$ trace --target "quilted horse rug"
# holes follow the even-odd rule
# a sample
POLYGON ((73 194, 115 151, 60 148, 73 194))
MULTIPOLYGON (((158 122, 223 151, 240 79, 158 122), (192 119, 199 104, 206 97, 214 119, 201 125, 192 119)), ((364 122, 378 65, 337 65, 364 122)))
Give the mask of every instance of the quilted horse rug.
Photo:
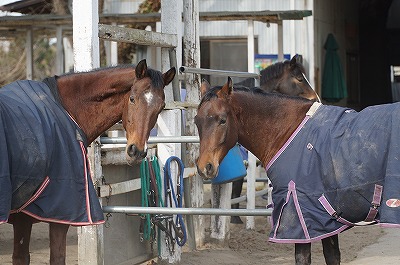
POLYGON ((359 112, 350 109, 314 103, 303 122, 288 141, 266 167, 267 174, 273 185, 272 197, 273 201, 272 229, 270 235, 270 241, 280 243, 309 243, 341 232, 353 226, 358 222, 378 222, 381 226, 400 227, 400 103, 369 107, 359 112))
POLYGON ((82 131, 70 117, 60 103, 56 86, 55 78, 48 78, 44 82, 30 81, 18 81, 5 86, 0 91, 0 223, 8 222, 9 213, 23 212, 41 221, 46 221, 76 225, 98 224, 103 222, 103 213, 93 186, 86 152, 87 142, 82 131))

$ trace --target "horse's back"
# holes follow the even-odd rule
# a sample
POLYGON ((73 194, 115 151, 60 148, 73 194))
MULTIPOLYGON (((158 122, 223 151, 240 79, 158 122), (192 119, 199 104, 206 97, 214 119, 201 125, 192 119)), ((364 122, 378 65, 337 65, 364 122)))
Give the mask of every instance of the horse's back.
POLYGON ((47 119, 40 118, 45 115, 36 103, 42 99, 45 94, 41 94, 36 86, 40 86, 41 83, 34 81, 18 81, 7 85, 0 90, 1 121, 0 128, 0 149, 2 160, 0 168, 1 172, 2 192, 11 192, 12 198, 11 209, 15 209, 19 207, 30 198, 37 188, 43 181, 46 175, 46 164, 49 156, 51 156, 51 149, 49 149, 49 134, 46 129, 49 125, 43 126, 47 119))
MULTIPOLYGON (((307 122, 289 145, 268 170, 268 174, 274 186, 273 201, 277 209, 274 213, 274 223, 281 225, 274 227, 277 233, 272 235, 277 242, 288 238, 306 242, 311 241, 313 237, 320 238, 333 233, 337 233, 345 229, 348 225, 335 220, 326 209, 329 204, 339 216, 353 223, 363 221, 373 205, 372 201, 380 186, 384 187, 376 220, 391 226, 400 226, 400 213, 396 207, 387 205, 399 197, 400 183, 400 148, 399 144, 400 136, 400 103, 369 107, 359 112, 349 109, 339 107, 322 105, 307 122), (304 218, 311 239, 300 239, 290 233, 290 229, 285 229, 291 221, 285 217, 296 213, 295 204, 303 210, 300 219, 304 218), (297 198, 292 201, 286 201, 290 193, 297 198), (279 214, 281 207, 283 211, 279 214)), ((303 230, 299 229, 298 234, 303 234, 303 230)))

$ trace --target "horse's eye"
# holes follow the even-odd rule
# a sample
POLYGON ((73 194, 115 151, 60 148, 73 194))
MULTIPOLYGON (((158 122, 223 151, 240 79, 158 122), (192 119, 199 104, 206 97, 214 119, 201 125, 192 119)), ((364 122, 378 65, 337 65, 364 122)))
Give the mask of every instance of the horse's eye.
POLYGON ((129 97, 130 103, 134 104, 135 103, 135 99, 133 95, 132 95, 129 97))
POLYGON ((304 79, 302 75, 298 75, 295 77, 299 82, 303 82, 304 79))
POLYGON ((222 125, 226 124, 226 119, 225 118, 221 118, 219 122, 220 125, 222 125))

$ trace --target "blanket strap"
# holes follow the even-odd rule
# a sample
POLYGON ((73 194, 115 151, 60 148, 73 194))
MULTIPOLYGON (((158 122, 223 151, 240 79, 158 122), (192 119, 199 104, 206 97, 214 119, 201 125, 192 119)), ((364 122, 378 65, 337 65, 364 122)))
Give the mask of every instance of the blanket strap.
POLYGON ((349 226, 354 226, 355 224, 351 222, 350 222, 344 218, 341 217, 331 205, 327 199, 323 194, 318 200, 329 214, 339 222, 349 226))
POLYGON ((369 212, 365 220, 363 221, 368 222, 374 221, 375 218, 378 212, 378 208, 380 205, 381 198, 382 196, 383 186, 376 184, 375 183, 374 195, 373 193, 373 198, 369 212))

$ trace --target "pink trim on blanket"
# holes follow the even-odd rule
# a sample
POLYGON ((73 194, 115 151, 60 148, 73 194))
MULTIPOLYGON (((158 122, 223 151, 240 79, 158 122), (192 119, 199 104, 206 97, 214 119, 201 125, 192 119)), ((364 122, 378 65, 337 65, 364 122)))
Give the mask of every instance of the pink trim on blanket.
POLYGON ((269 238, 269 242, 278 243, 310 243, 314 242, 319 241, 322 239, 338 234, 349 228, 348 226, 344 225, 342 226, 336 230, 329 233, 327 233, 317 237, 306 239, 285 239, 269 238))
POLYGON ((86 149, 81 141, 80 140, 80 144, 82 152, 84 164, 84 175, 85 187, 86 203, 87 213, 89 222, 92 223, 91 212, 90 207, 89 192, 88 181, 88 177, 90 177, 90 170, 88 173, 88 168, 87 164, 88 158, 86 153, 86 149))
POLYGON ((34 214, 26 210, 22 210, 21 212, 30 216, 38 220, 38 221, 65 224, 76 226, 96 225, 102 224, 106 221, 104 220, 97 222, 91 222, 93 221, 87 222, 73 222, 64 220, 49 218, 45 218, 34 214))
POLYGON ((305 117, 298 127, 297 128, 289 138, 286 142, 279 150, 275 155, 270 161, 267 165, 265 169, 267 171, 278 158, 285 150, 287 147, 299 132, 310 117, 311 116, 305 116, 305 117))
POLYGON ((12 210, 11 209, 10 214, 21 212, 23 210, 30 204, 38 198, 48 185, 50 183, 50 179, 47 175, 44 180, 38 189, 30 199, 22 205, 19 209, 12 210))

